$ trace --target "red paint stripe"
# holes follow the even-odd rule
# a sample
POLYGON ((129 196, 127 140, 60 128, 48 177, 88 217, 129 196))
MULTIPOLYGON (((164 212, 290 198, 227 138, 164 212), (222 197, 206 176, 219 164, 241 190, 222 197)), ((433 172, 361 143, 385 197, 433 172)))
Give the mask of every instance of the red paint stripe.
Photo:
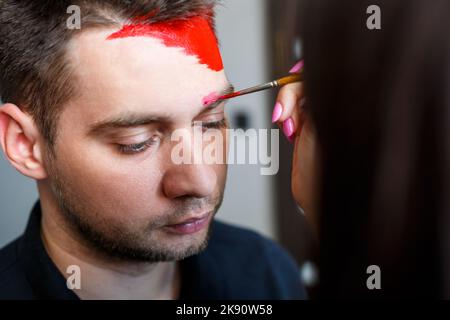
POLYGON ((162 40, 165 45, 169 47, 179 47, 184 48, 186 54, 198 57, 200 63, 206 65, 211 69, 215 71, 219 71, 223 70, 223 64, 216 37, 209 22, 205 19, 200 17, 194 17, 187 20, 178 20, 148 24, 142 23, 140 19, 135 20, 137 23, 125 25, 122 29, 110 35, 107 39, 110 40, 131 37, 154 37, 162 40))

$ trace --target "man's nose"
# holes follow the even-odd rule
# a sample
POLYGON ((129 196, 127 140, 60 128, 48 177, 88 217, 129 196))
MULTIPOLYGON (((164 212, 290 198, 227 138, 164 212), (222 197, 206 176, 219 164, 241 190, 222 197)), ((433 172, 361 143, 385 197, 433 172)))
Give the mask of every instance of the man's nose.
POLYGON ((185 164, 181 165, 173 165, 166 173, 163 179, 163 188, 165 195, 169 198, 175 198, 187 196, 191 197, 202 198, 209 196, 213 193, 217 184, 217 175, 214 169, 210 166, 202 164, 185 164))

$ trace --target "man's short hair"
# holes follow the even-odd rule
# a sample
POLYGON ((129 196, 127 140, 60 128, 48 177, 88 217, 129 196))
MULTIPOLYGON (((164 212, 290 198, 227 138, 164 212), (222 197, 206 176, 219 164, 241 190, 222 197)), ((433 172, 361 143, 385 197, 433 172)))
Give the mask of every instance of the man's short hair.
POLYGON ((64 104, 77 93, 67 52, 68 44, 75 35, 85 30, 94 28, 122 26, 139 18, 139 23, 150 23, 183 19, 198 16, 206 18, 214 29, 214 10, 217 0, 115 0, 110 1, 98 0, 71 0, 67 1, 47 0, 0 0, 0 95, 3 102, 13 103, 32 116, 36 124, 49 146, 53 146, 56 139, 56 124, 64 104), (81 29, 70 29, 66 24, 71 15, 67 10, 72 4, 81 8, 81 29))

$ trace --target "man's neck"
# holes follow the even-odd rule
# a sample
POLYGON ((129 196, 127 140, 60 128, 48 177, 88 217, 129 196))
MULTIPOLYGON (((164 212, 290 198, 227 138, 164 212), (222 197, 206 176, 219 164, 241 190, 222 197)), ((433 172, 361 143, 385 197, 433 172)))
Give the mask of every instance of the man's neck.
POLYGON ((42 220, 41 235, 45 247, 50 257, 63 275, 67 278, 73 274, 68 272, 70 266, 75 266, 79 268, 81 289, 72 289, 81 299, 138 299, 142 300, 171 299, 176 299, 179 295, 181 280, 179 266, 176 262, 160 263, 148 263, 119 261, 102 256, 78 240, 66 226, 56 206, 52 205, 51 201, 47 201, 41 197, 42 220))

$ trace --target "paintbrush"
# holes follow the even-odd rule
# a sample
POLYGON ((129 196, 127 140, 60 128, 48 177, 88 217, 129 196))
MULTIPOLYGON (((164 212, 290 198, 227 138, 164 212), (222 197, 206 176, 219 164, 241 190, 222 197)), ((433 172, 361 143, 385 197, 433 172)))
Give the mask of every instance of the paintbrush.
POLYGON ((238 91, 218 97, 216 101, 225 100, 245 95, 261 91, 283 86, 292 83, 299 82, 303 81, 303 77, 302 73, 298 73, 287 76, 281 78, 267 83, 252 87, 242 90, 238 91))

